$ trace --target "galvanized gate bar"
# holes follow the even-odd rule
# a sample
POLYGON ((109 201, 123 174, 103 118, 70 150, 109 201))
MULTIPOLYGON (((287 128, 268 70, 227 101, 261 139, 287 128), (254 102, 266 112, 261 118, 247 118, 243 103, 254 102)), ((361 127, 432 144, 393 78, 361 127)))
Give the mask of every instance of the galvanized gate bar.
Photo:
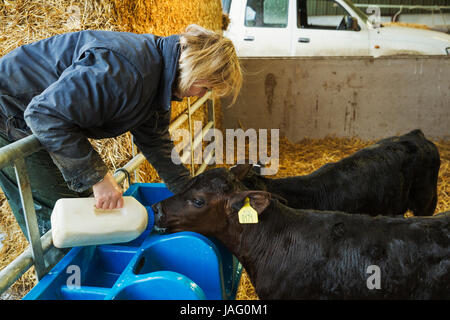
MULTIPOLYGON (((212 128, 215 129, 215 112, 214 99, 212 99, 207 101, 208 118, 208 122, 212 122, 212 128)), ((200 174, 201 173, 206 169, 209 164, 209 162, 215 154, 215 149, 211 149, 211 151, 205 157, 203 162, 195 174, 195 176, 200 174)), ((214 135, 215 135, 215 130, 213 131, 214 135)))
POLYGON ((353 4, 357 7, 367 7, 372 6, 382 8, 392 8, 392 9, 396 8, 417 9, 421 9, 433 11, 434 10, 446 9, 450 9, 450 6, 429 5, 420 5, 390 4, 372 4, 358 3, 353 4))
POLYGON ((203 128, 201 132, 200 132, 195 136, 192 144, 191 153, 184 153, 182 157, 181 158, 182 163, 184 163, 186 162, 188 157, 190 156, 194 157, 194 153, 193 150, 195 150, 202 142, 202 140, 207 133, 208 130, 213 127, 213 123, 212 121, 203 127, 203 128))
MULTIPOLYGON (((10 287, 18 279, 34 264, 32 247, 30 244, 21 255, 20 255, 8 265, 0 271, 0 295, 10 287)), ((52 232, 50 230, 39 239, 44 256, 49 250, 53 248, 52 237, 52 232)), ((126 164, 123 168, 124 169, 131 173, 135 169, 145 160, 145 158, 142 153, 139 153, 126 164)), ((124 173, 120 171, 113 175, 117 183, 121 183, 126 177, 124 173)), ((52 265, 47 265, 46 269, 53 267, 52 265)))
POLYGON ((28 237, 32 250, 32 254, 35 266, 36 273, 38 281, 45 275, 45 266, 38 225, 31 189, 24 158, 16 160, 14 163, 17 183, 19 187, 21 202, 25 218, 28 237))
MULTIPOLYGON (((190 168, 191 176, 194 176, 194 149, 192 136, 193 134, 192 127, 192 123, 191 116, 193 112, 191 109, 190 98, 188 98, 188 106, 187 110, 188 110, 187 114, 188 118, 189 136, 190 153, 189 153, 191 160, 191 166, 190 168)), ((186 160, 185 158, 183 159, 182 157, 182 160, 183 164, 186 160)))
POLYGON ((13 164, 15 169, 16 178, 22 204, 28 236, 28 241, 31 243, 32 253, 35 263, 36 276, 39 280, 44 275, 45 271, 45 266, 39 232, 31 190, 30 184, 26 169, 25 158, 33 153, 39 151, 42 147, 38 140, 33 134, 29 136, 5 146, 0 149, 0 168, 13 164))
MULTIPOLYGON (((33 255, 32 250, 30 245, 19 256, 4 268, 0 272, 0 295, 8 289, 12 285, 34 264, 33 259, 33 255)), ((40 240, 44 254, 50 250, 53 246, 52 241, 52 234, 50 230, 42 236, 40 240)), ((50 264, 48 267, 52 267, 50 264)))
POLYGON ((170 133, 174 130, 181 126, 187 119, 188 121, 188 114, 193 114, 196 110, 202 106, 204 102, 211 98, 212 94, 212 91, 208 91, 203 97, 199 99, 191 106, 190 107, 190 112, 186 110, 177 118, 169 125, 169 131, 170 133))
MULTIPOLYGON (((201 141, 207 132, 201 132, 205 130, 205 127, 208 126, 208 129, 215 127, 212 125, 215 124, 211 121, 209 121, 207 125, 201 129, 203 130, 198 132, 197 133, 194 137, 193 143, 194 149, 195 151, 195 149, 201 141), (201 139, 200 140, 200 141, 197 140, 201 139)), ((190 141, 185 141, 184 139, 184 141, 177 144, 178 149, 180 150, 184 150, 190 143, 190 141)), ((188 160, 184 157, 180 158, 185 160, 188 160)))
POLYGON ((17 159, 24 158, 42 149, 41 145, 37 138, 33 135, 29 136, 5 146, 0 149, 0 169, 4 167, 9 164, 11 164, 17 159))
MULTIPOLYGON (((127 170, 130 173, 137 169, 142 163, 142 162, 146 160, 145 156, 141 153, 139 153, 131 159, 128 163, 124 165, 123 169, 127 170)), ((126 178, 126 174, 120 171, 117 171, 114 175, 115 181, 119 184, 126 178)))
MULTIPOLYGON (((185 153, 181 158, 182 162, 185 163, 190 155, 191 161, 191 166, 190 170, 191 176, 195 176, 199 172, 195 173, 194 164, 194 149, 201 143, 201 139, 205 136, 207 130, 214 126, 215 122, 214 118, 214 102, 211 103, 212 97, 212 90, 209 90, 204 96, 198 99, 192 106, 190 102, 190 98, 188 98, 188 106, 179 117, 175 119, 169 126, 169 133, 171 133, 178 128, 185 122, 188 121, 189 131, 189 141, 185 142, 181 149, 182 151, 190 144, 190 153, 185 153), (192 142, 192 124, 191 115, 197 111, 205 102, 208 102, 207 106, 208 114, 208 123, 199 135, 198 133, 192 142)), ((202 171, 207 167, 203 166, 202 171)))
POLYGON ((205 170, 214 154, 214 149, 211 149, 209 153, 206 156, 202 164, 201 165, 198 169, 194 176, 196 176, 203 172, 205 170))

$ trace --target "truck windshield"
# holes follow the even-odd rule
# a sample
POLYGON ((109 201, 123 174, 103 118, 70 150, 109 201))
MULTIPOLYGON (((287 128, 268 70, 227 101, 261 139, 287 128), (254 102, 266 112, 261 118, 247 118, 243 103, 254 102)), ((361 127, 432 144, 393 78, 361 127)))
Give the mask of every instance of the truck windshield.
POLYGON ((357 7, 349 0, 344 0, 342 1, 350 7, 351 7, 354 12, 366 23, 368 22, 368 16, 361 10, 357 7))

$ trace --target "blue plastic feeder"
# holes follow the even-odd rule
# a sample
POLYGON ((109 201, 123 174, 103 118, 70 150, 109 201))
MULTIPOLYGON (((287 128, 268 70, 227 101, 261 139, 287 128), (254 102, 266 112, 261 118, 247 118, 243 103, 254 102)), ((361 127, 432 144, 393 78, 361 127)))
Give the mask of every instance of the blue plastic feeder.
POLYGON ((192 232, 184 232, 162 235, 153 232, 154 216, 151 205, 173 195, 162 183, 139 183, 131 186, 123 195, 134 197, 145 206, 149 214, 147 229, 135 240, 125 243, 72 248, 59 262, 23 299, 28 300, 192 300, 231 300, 235 298, 242 270, 241 264, 218 240, 192 232))

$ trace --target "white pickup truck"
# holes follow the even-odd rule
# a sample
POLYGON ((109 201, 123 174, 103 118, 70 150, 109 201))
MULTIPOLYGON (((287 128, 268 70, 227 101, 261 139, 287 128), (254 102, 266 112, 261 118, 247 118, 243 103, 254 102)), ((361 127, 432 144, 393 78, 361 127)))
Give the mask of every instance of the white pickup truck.
POLYGON ((349 0, 222 0, 224 13, 228 13, 230 22, 223 34, 234 42, 239 57, 270 56, 373 56, 405 54, 436 55, 450 55, 450 35, 441 32, 396 26, 384 26, 377 22, 375 13, 368 16, 349 0))

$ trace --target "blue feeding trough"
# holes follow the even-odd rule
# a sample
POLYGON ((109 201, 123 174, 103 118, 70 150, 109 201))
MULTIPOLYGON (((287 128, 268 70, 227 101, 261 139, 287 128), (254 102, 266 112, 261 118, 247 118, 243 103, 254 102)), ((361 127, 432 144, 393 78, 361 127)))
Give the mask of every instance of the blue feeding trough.
POLYGON ((162 235, 153 232, 154 216, 151 205, 173 195, 162 183, 139 183, 131 186, 123 195, 133 196, 146 207, 149 214, 148 225, 145 231, 135 240, 125 243, 72 248, 34 288, 24 298, 24 300, 193 300, 231 300, 235 298, 242 270, 241 264, 218 240, 192 232, 184 232, 162 235))

